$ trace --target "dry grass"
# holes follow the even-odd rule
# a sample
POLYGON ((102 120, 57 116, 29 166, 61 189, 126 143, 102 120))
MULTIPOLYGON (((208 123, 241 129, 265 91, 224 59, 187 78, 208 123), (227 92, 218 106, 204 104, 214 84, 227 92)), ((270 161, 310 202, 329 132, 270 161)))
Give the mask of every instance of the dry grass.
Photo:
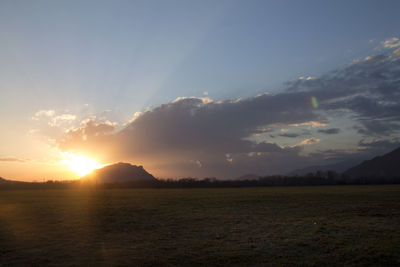
POLYGON ((289 265, 400 265, 400 186, 342 186, 332 187, 239 188, 235 189, 179 189, 51 190, 0 191, 0 265, 32 265, 36 266, 51 265, 147 265, 240 265, 260 265, 264 266, 289 265))

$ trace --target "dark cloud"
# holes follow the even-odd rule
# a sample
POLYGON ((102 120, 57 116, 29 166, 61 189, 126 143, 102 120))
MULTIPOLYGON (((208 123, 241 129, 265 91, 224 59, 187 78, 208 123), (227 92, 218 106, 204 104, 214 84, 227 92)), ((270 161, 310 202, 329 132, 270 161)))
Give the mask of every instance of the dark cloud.
POLYGON ((356 149, 349 148, 347 149, 330 149, 321 151, 321 150, 311 153, 308 156, 312 158, 320 158, 324 159, 326 163, 330 163, 348 161, 361 161, 370 159, 376 156, 385 154, 399 147, 400 147, 400 141, 397 137, 392 139, 372 140, 368 141, 364 140, 359 141, 356 149))
POLYGON ((362 126, 356 126, 355 128, 357 129, 358 133, 368 136, 376 135, 377 136, 388 136, 397 131, 400 129, 400 124, 395 122, 388 121, 384 121, 377 119, 373 119, 371 120, 361 120, 362 124, 362 126))
POLYGON ((290 138, 297 138, 303 136, 308 136, 312 135, 312 134, 310 130, 303 129, 301 132, 297 132, 291 133, 286 132, 278 134, 278 136, 290 138))
MULTIPOLYGON (((359 143, 360 149, 355 148, 351 151, 320 151, 304 155, 303 147, 321 142, 312 136, 304 141, 299 138, 297 146, 282 146, 270 141, 256 142, 253 137, 270 132, 277 127, 309 125, 314 127, 319 123, 328 123, 328 117, 345 117, 356 125, 359 134, 366 136, 386 136, 388 140, 399 131, 400 111, 400 62, 398 58, 387 55, 378 55, 354 62, 350 65, 318 78, 304 79, 289 83, 287 91, 275 95, 266 94, 251 98, 229 101, 214 102, 207 98, 180 98, 175 101, 137 115, 134 120, 125 127, 117 131, 115 125, 106 122, 86 121, 81 127, 69 131, 58 143, 61 150, 85 150, 97 156, 102 154, 110 161, 125 160, 144 165, 157 176, 209 176, 226 177, 239 176, 246 173, 256 173, 260 175, 285 172, 309 164, 314 165, 323 160, 350 156, 355 153, 366 155, 380 150, 369 143, 359 143), (316 98, 319 105, 310 103, 312 96, 316 98)), ((306 133, 312 135, 308 132, 282 133, 278 135, 282 137, 298 138, 306 133)), ((321 129, 318 132, 330 135, 339 134, 339 128, 321 129)), ((277 135, 268 135, 270 140, 277 135)))
POLYGON ((279 134, 279 136, 284 137, 292 138, 296 138, 302 135, 303 134, 295 133, 281 133, 283 134, 279 134))
POLYGON ((154 142, 146 145, 145 150, 150 145, 156 149, 160 147, 169 146, 176 148, 191 149, 204 148, 213 150, 217 149, 234 150, 230 152, 241 151, 250 144, 240 139, 260 133, 260 128, 275 124, 286 124, 306 122, 312 120, 322 120, 322 116, 315 115, 309 102, 309 95, 303 92, 274 95, 264 95, 238 101, 227 101, 220 103, 203 103, 200 99, 188 98, 164 105, 142 115, 121 132, 121 137, 128 136, 147 137, 154 142))
POLYGON ((281 124, 285 125, 303 123, 313 121, 324 121, 323 117, 315 113, 309 101, 310 96, 306 93, 300 92, 275 95, 264 95, 236 101, 210 102, 196 98, 182 98, 171 103, 162 105, 139 116, 125 128, 116 133, 111 132, 114 128, 110 125, 106 125, 89 121, 83 127, 69 131, 64 139, 60 141, 59 145, 62 150, 80 150, 84 149, 95 151, 106 149, 108 155, 117 155, 122 158, 128 158, 136 162, 141 161, 145 166, 150 164, 157 169, 165 165, 180 171, 178 175, 184 175, 184 170, 192 169, 185 175, 216 175, 221 176, 236 175, 240 165, 248 158, 247 165, 259 165, 262 159, 262 175, 270 171, 268 161, 273 162, 277 158, 292 158, 299 154, 299 148, 281 147, 274 143, 262 142, 258 143, 245 139, 259 132, 261 128, 267 128, 272 125, 281 124))
POLYGON ((339 128, 331 128, 327 129, 321 129, 317 131, 320 133, 328 134, 330 135, 337 134, 341 131, 340 130, 339 128))
POLYGON ((375 153, 381 151, 385 153, 400 147, 400 141, 399 137, 394 139, 390 140, 374 140, 370 141, 360 140, 359 145, 360 149, 365 150, 370 150, 374 151, 373 154, 377 154, 375 153))
POLYGON ((204 103, 201 99, 191 98, 183 99, 159 107, 142 115, 138 118, 125 129, 119 133, 118 138, 124 141, 126 151, 136 151, 142 154, 170 154, 176 152, 175 154, 188 154, 194 157, 199 155, 237 153, 277 151, 284 150, 275 144, 263 143, 257 143, 244 139, 260 132, 260 128, 279 123, 285 124, 306 122, 312 120, 321 120, 322 118, 313 113, 309 103, 307 94, 301 93, 294 94, 274 95, 265 95, 238 101, 227 101, 220 103, 204 103), (143 140, 138 143, 134 140, 143 140))
POLYGON ((342 113, 341 116, 345 115, 351 116, 363 127, 359 132, 368 135, 392 134, 400 129, 399 125, 400 117, 400 58, 391 54, 370 56, 355 62, 344 68, 332 72, 319 78, 309 79, 303 79, 288 83, 288 92, 307 92, 315 96, 319 103, 319 109, 323 111, 334 113, 342 113))

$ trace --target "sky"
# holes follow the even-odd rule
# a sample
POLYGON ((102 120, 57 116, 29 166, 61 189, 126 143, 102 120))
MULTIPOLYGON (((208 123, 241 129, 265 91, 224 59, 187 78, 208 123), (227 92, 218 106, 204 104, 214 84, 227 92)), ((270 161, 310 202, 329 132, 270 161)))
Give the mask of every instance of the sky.
POLYGON ((366 159, 390 151, 400 145, 400 34, 399 1, 183 1, 13 1, 1 0, 0 7, 0 177, 29 181, 77 179, 83 172, 76 171, 76 161, 102 166, 116 162, 127 162, 140 165, 159 178, 194 177, 230 178, 251 173, 259 175, 283 174, 303 167, 366 159))

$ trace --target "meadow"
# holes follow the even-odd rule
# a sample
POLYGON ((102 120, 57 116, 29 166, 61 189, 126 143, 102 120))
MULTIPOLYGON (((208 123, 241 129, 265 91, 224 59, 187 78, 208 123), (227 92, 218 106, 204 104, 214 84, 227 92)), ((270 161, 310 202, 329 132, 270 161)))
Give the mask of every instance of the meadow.
POLYGON ((129 266, 170 266, 193 265, 243 266, 344 265, 387 266, 400 265, 400 185, 381 185, 375 186, 268 187, 242 188, 174 189, 92 189, 88 188, 55 190, 0 190, 0 266, 16 265, 31 266, 61 265, 68 266, 84 265, 129 266))

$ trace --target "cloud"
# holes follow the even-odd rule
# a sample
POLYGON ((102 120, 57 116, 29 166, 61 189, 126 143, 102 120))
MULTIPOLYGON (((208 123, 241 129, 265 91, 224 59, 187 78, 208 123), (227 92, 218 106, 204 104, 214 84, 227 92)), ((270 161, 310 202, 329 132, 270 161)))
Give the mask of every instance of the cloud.
POLYGON ((305 126, 310 126, 314 128, 315 127, 324 127, 328 125, 323 121, 326 121, 322 119, 322 121, 310 121, 301 123, 297 123, 289 124, 288 126, 298 127, 305 126))
MULTIPOLYGON (((359 60, 341 69, 336 70, 313 80, 298 80, 287 83, 289 92, 307 92, 315 97, 318 102, 318 110, 339 117, 345 117, 357 122, 362 129, 363 134, 367 135, 394 134, 399 130, 400 112, 400 58, 396 57, 394 58, 386 54, 381 54, 366 57, 364 60, 359 60), (371 125, 371 121, 374 121, 375 126, 371 125)), ((385 44, 388 46, 394 46, 393 42, 385 44)))
POLYGON ((255 144, 243 139, 259 132, 260 127, 264 127, 278 123, 284 124, 301 123, 321 119, 318 115, 314 114, 307 100, 308 96, 302 92, 292 94, 274 95, 266 95, 235 101, 226 101, 219 103, 206 101, 195 98, 182 98, 171 103, 163 105, 151 111, 145 112, 120 133, 119 137, 131 145, 130 149, 138 150, 144 153, 148 150, 152 152, 166 148, 177 150, 204 150, 212 152, 218 151, 231 152, 248 152, 254 149, 255 144), (144 141, 139 143, 134 142, 130 140, 152 140, 148 142, 144 141))
POLYGON ((330 128, 328 129, 322 129, 318 130, 318 132, 330 135, 337 134, 341 131, 340 130, 339 128, 330 128))
POLYGON ((135 112, 131 120, 129 120, 129 123, 131 123, 135 120, 142 115, 142 112, 135 112))
POLYGON ((43 117, 50 117, 54 116, 55 112, 55 110, 41 110, 37 111, 34 115, 35 116, 31 118, 34 120, 38 120, 43 117))
POLYGON ((393 37, 391 38, 386 40, 382 42, 383 47, 386 48, 395 48, 400 47, 400 42, 399 38, 395 37, 393 37))
POLYGON ((75 120, 76 118, 76 116, 71 114, 63 114, 61 115, 56 117, 55 119, 58 120, 75 120))
POLYGON ((196 103, 197 105, 204 104, 212 103, 214 101, 211 98, 207 97, 199 97, 201 98, 193 97, 179 97, 172 101, 172 103, 174 103, 184 101, 189 102, 187 103, 193 102, 191 103, 196 103))
POLYGON ((20 158, 14 157, 0 157, 0 162, 18 162, 22 163, 28 161, 28 160, 20 158))
POLYGON ((54 115, 55 113, 55 111, 53 110, 39 110, 39 111, 35 113, 36 118, 37 117, 44 116, 50 117, 54 115))
POLYGON ((61 125, 65 123, 70 123, 76 119, 76 115, 70 114, 64 114, 57 116, 53 117, 49 123, 48 124, 53 127, 56 127, 61 125))
MULTIPOLYGON (((301 92, 273 95, 262 95, 246 99, 217 102, 202 98, 179 98, 170 103, 136 115, 134 120, 121 130, 114 133, 115 128, 111 125, 90 120, 80 127, 70 130, 59 143, 60 150, 80 150, 85 149, 95 154, 104 153, 139 162, 146 166, 151 166, 155 169, 160 168, 174 168, 180 172, 165 172, 171 175, 212 175, 227 176, 237 174, 236 169, 240 168, 240 162, 236 163, 235 158, 239 158, 243 161, 251 153, 263 153, 262 156, 254 157, 247 160, 247 164, 253 164, 260 167, 259 160, 266 160, 279 154, 291 154, 291 158, 299 153, 300 149, 284 148, 274 143, 250 141, 246 139, 259 132, 261 128, 267 128, 272 125, 310 124, 314 122, 323 121, 323 117, 315 113, 309 102, 309 94, 301 92), (184 172, 194 166, 196 161, 201 162, 201 169, 196 163, 196 169, 191 172, 184 172)), ((264 167, 260 172, 268 174, 268 167, 264 167)))
POLYGON ((93 150, 92 145, 97 146, 102 149, 107 138, 116 128, 116 124, 109 121, 99 122, 95 118, 88 119, 81 122, 81 127, 69 129, 65 134, 62 139, 58 141, 58 145, 61 150, 67 150, 78 151, 87 148, 89 148, 93 150))
POLYGON ((292 138, 296 138, 300 136, 301 136, 301 134, 295 133, 281 133, 283 134, 279 134, 279 136, 284 137, 292 138))
MULTIPOLYGON (((303 129, 301 132, 289 133, 287 129, 282 128, 280 131, 283 132, 277 135, 279 136, 289 138, 297 138, 303 136, 309 136, 313 133, 311 131, 307 129, 303 129)), ((303 124, 308 126, 312 124, 310 124, 303 124)))
POLYGON ((357 126, 354 128, 358 129, 358 133, 362 134, 366 136, 390 136, 393 132, 397 132, 400 128, 400 124, 398 122, 384 121, 377 119, 367 120, 367 119, 362 121, 362 125, 361 127, 357 126))
POLYGON ((305 76, 301 76, 297 79, 301 80, 305 80, 309 81, 315 79, 315 78, 310 76, 304 77, 305 76))
MULTIPOLYGON (((255 173, 262 175, 281 173, 310 164, 315 165, 329 159, 349 158, 356 154, 360 157, 370 155, 374 152, 382 151, 395 144, 400 128, 400 59, 388 52, 359 59, 346 66, 319 77, 305 78, 287 83, 285 92, 274 94, 262 94, 252 97, 233 100, 215 101, 208 97, 178 97, 173 101, 148 110, 135 113, 132 120, 119 130, 114 123, 96 118, 85 120, 77 127, 69 129, 62 138, 56 140, 61 151, 82 150, 110 162, 124 160, 143 165, 157 176, 170 177, 199 176, 233 177, 248 173, 255 173), (305 128, 310 136, 313 130, 326 135, 324 140, 332 140, 339 135, 353 131, 354 147, 344 150, 328 149, 324 151, 317 151, 319 146, 310 146, 323 141, 312 136, 303 140, 299 137, 306 135, 305 128), (390 143, 384 148, 382 143, 380 148, 369 143, 357 141, 378 138, 390 143), (347 127, 322 129, 315 130, 316 127, 328 127, 333 120, 344 121, 347 127), (274 130, 297 126, 295 133, 282 132, 278 134, 270 135, 274 130), (282 144, 276 143, 283 140, 277 137, 290 137, 295 145, 282 144)), ((392 49, 397 44, 395 40, 385 44, 392 49)))
POLYGON ((28 135, 44 140, 54 140, 48 142, 50 146, 54 146, 54 142, 58 148, 65 142, 69 140, 70 136, 74 134, 77 135, 82 134, 74 132, 82 128, 86 128, 86 130, 83 134, 83 138, 86 138, 86 135, 90 134, 94 131, 98 131, 97 134, 102 131, 115 130, 118 126, 118 122, 112 122, 108 119, 119 117, 111 110, 105 110, 95 114, 91 111, 85 108, 78 107, 76 110, 64 110, 42 109, 35 113, 28 135))
POLYGON ((297 146, 302 146, 315 144, 320 142, 320 139, 312 137, 307 139, 306 139, 299 143, 297 146))
POLYGON ((374 139, 376 140, 364 141, 366 140, 361 140, 359 143, 359 148, 363 150, 368 150, 381 151, 379 150, 385 151, 389 151, 394 149, 400 146, 400 140, 398 139, 391 140, 379 139, 374 139))

